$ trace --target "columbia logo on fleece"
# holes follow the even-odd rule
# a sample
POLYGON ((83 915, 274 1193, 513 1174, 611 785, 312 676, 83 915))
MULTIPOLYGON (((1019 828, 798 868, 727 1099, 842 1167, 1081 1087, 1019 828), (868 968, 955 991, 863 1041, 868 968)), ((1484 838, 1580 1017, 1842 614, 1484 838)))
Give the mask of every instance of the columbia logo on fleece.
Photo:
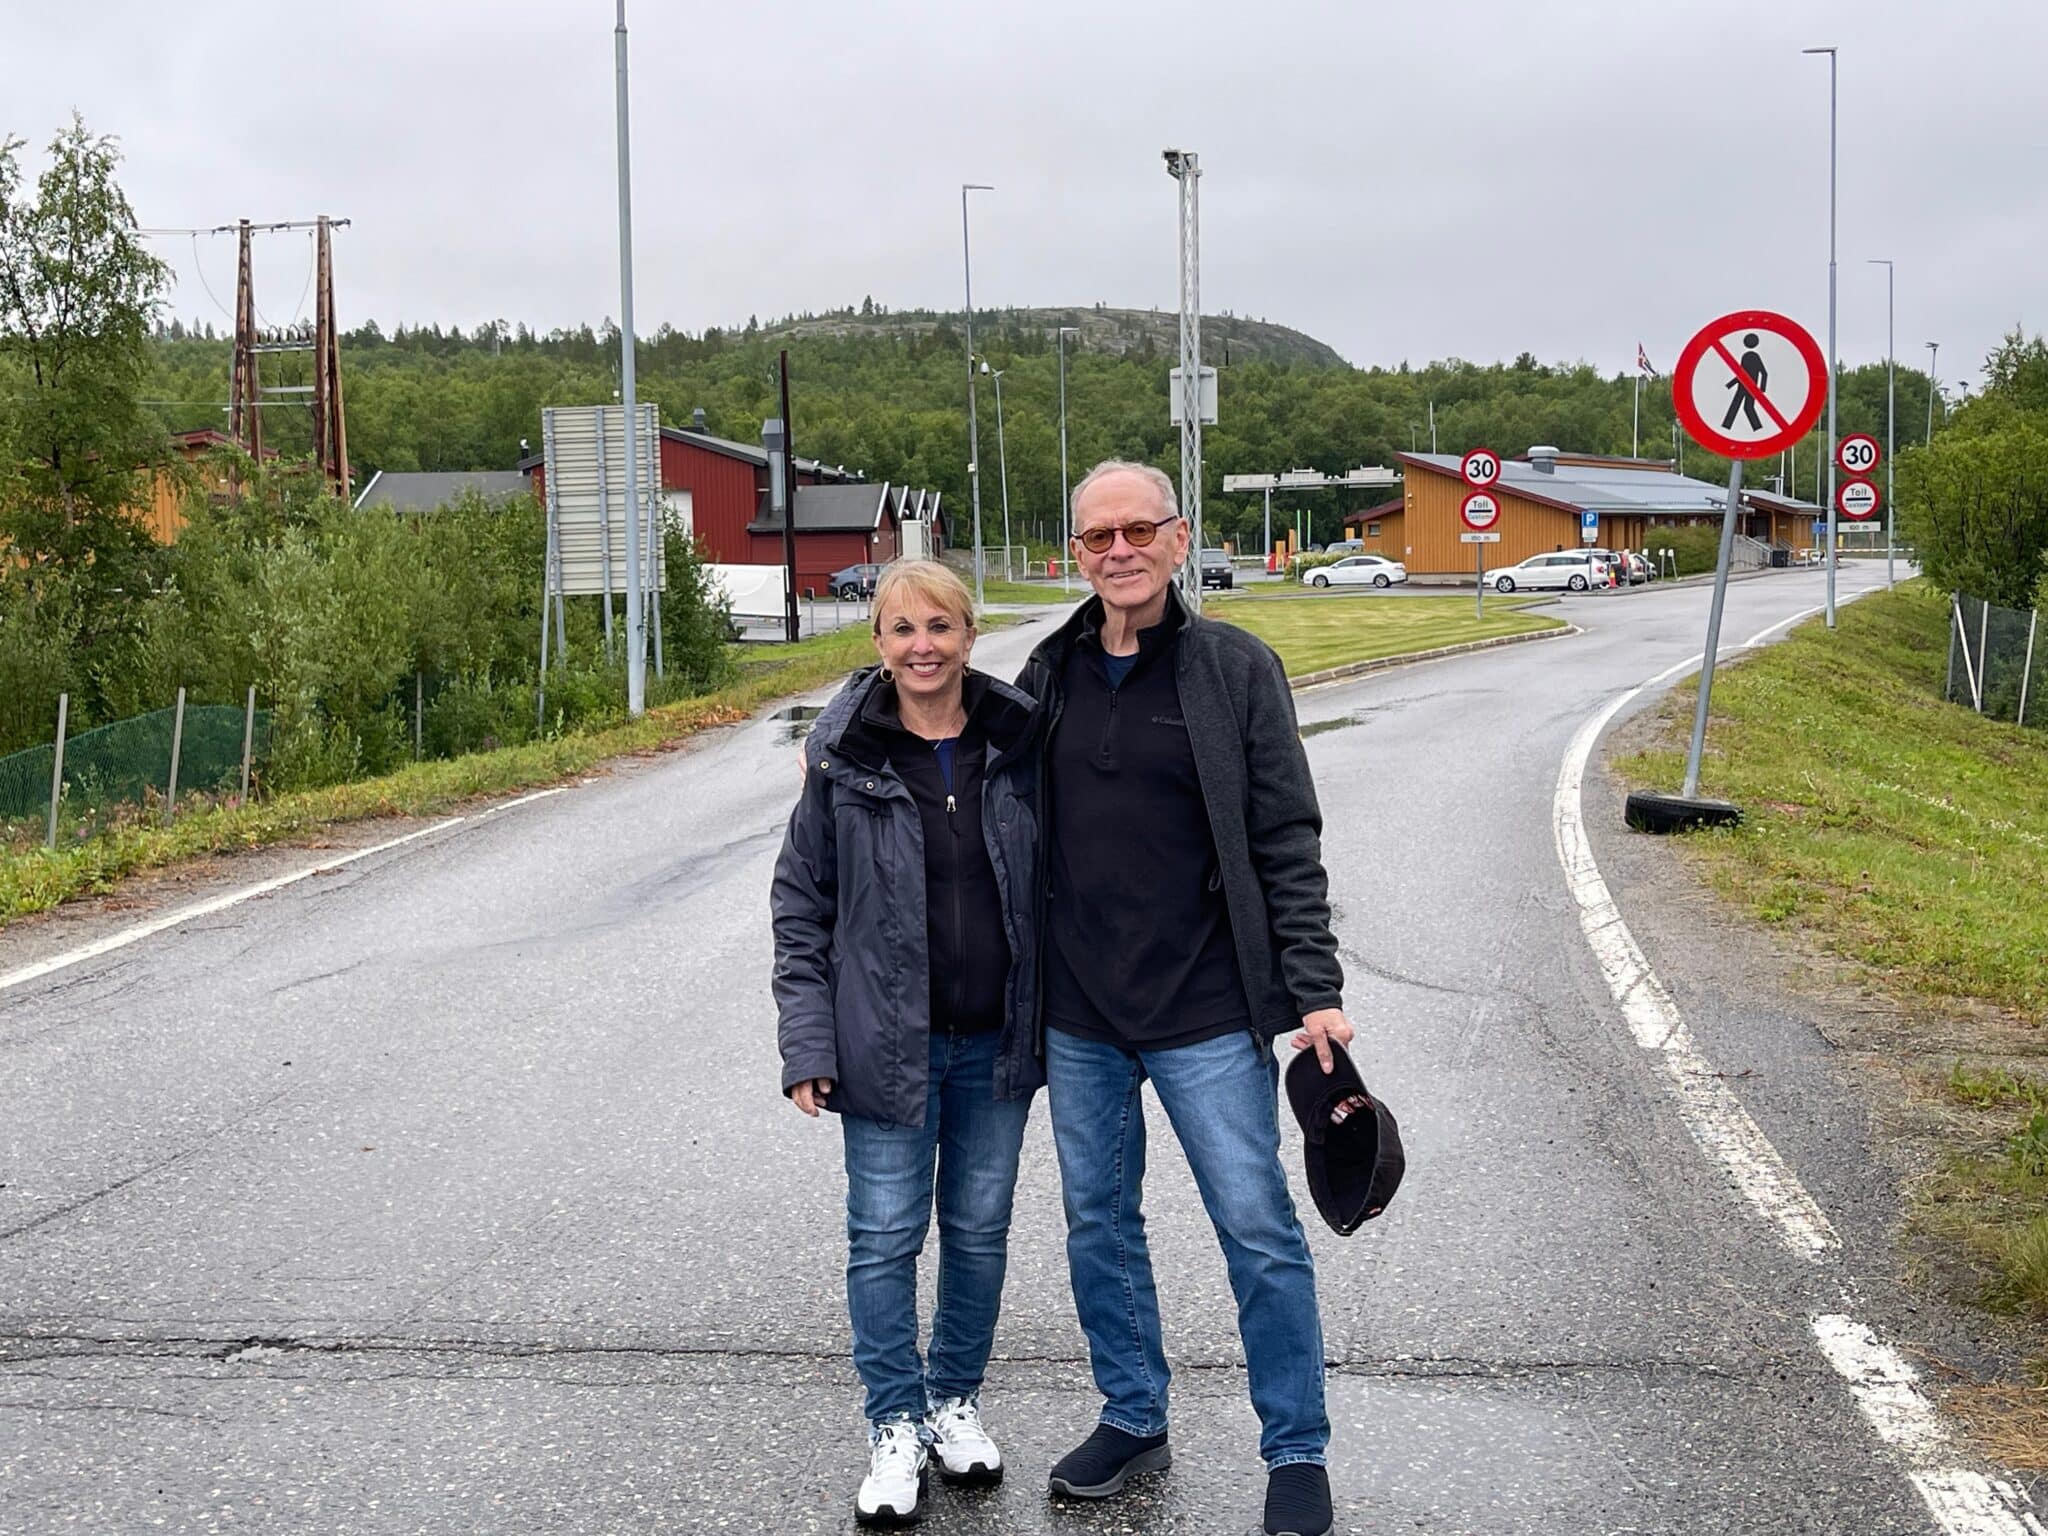
POLYGON ((1161 714, 1153 716, 1150 723, 1181 729, 1185 729, 1184 719, 1161 714))

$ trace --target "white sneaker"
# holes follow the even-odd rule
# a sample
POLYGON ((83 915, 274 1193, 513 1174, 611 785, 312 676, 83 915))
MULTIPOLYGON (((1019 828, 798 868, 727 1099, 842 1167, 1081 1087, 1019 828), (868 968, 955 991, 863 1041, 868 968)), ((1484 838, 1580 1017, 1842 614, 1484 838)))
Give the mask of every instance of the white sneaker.
POLYGON ((881 1425, 873 1434, 870 1469, 857 1494, 855 1516, 859 1525, 885 1527, 911 1524, 920 1518, 919 1503, 928 1481, 928 1454, 917 1423, 905 1420, 881 1425))
POLYGON ((1004 1473, 1001 1453, 982 1425, 976 1403, 968 1398, 951 1398, 940 1403, 928 1413, 925 1423, 942 1479, 952 1484, 985 1485, 1000 1482, 1004 1473))

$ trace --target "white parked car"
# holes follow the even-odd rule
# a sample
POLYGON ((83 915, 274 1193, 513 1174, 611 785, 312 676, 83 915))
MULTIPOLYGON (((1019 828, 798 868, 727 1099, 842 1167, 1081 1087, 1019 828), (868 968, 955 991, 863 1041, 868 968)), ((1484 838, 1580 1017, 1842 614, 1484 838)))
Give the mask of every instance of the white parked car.
POLYGON ((1394 584, 1405 583, 1409 580, 1406 565, 1375 554, 1359 554, 1346 557, 1330 565, 1311 569, 1303 578, 1307 584, 1320 588, 1344 585, 1369 585, 1384 589, 1394 584))
POLYGON ((1605 586, 1612 580, 1609 568, 1589 551, 1580 550, 1535 555, 1517 564, 1488 574, 1488 581, 1499 592, 1554 589, 1585 591, 1596 585, 1605 586))

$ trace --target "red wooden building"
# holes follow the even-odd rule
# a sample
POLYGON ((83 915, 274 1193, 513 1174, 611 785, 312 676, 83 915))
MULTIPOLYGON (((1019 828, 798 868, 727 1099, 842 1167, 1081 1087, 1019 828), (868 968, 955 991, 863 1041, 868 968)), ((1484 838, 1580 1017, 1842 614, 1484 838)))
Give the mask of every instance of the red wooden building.
MULTIPOLYGON (((664 513, 696 537, 711 562, 721 564, 781 564, 780 523, 767 511, 768 461, 763 448, 715 436, 704 429, 660 427, 660 483, 664 513)), ((898 552, 897 527, 902 516, 918 516, 920 507, 936 522, 937 495, 868 483, 859 474, 800 457, 796 460, 798 588, 826 592, 829 574, 850 564, 888 561, 898 552)), ((541 454, 520 461, 537 498, 545 498, 545 466, 541 454)))

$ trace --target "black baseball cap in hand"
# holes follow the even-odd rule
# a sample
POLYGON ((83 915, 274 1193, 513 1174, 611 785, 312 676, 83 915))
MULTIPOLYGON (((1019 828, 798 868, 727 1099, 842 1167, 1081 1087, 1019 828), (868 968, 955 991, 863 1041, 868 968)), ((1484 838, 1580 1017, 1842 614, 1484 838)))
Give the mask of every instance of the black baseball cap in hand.
POLYGON ((1328 1225, 1340 1235, 1348 1235, 1383 1210, 1396 1191, 1405 1170, 1405 1157, 1394 1117, 1384 1104, 1369 1094, 1343 1046, 1330 1042, 1334 1070, 1324 1074, 1314 1050, 1300 1051, 1286 1069, 1287 1095, 1304 1134, 1306 1174, 1313 1200, 1328 1225))

